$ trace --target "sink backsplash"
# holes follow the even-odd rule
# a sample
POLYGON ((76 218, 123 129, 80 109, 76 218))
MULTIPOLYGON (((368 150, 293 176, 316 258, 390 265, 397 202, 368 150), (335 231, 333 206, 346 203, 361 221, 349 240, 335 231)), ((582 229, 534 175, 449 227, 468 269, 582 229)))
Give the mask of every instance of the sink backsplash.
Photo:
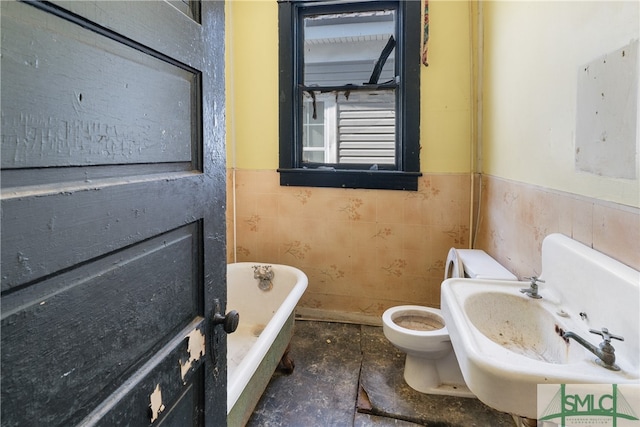
POLYGON ((562 234, 551 234, 544 239, 542 247, 542 271, 541 278, 546 282, 540 284, 540 293, 542 297, 556 301, 561 309, 583 326, 583 329, 574 331, 592 343, 597 345, 602 341, 601 337, 588 332, 589 328, 599 330, 605 327, 613 334, 624 336, 624 342, 616 341, 612 343, 616 349, 617 362, 620 366, 637 372, 640 368, 640 272, 629 267, 562 234))

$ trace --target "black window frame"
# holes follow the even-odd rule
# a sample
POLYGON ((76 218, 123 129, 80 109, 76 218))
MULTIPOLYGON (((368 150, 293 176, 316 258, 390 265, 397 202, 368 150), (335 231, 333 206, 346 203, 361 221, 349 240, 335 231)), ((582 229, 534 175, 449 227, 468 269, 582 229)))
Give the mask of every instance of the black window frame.
POLYGON ((413 0, 373 0, 351 1, 297 0, 278 0, 279 46, 279 163, 280 185, 291 186, 408 190, 417 191, 418 179, 422 174, 420 170, 420 86, 421 1, 413 0), (393 169, 383 168, 371 171, 369 164, 365 167, 352 165, 348 168, 332 167, 302 167, 302 131, 300 109, 296 88, 301 82, 302 75, 300 62, 302 58, 300 45, 302 16, 311 12, 325 13, 329 10, 337 12, 351 11, 355 4, 357 8, 378 8, 397 4, 398 22, 397 35, 398 39, 399 83, 396 98, 396 164, 393 169))

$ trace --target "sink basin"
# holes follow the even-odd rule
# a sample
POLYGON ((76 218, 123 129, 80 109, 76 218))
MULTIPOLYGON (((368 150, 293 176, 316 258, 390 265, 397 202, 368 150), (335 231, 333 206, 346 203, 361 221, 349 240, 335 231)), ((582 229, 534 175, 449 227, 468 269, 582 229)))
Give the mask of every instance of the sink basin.
POLYGON ((487 338, 504 348, 532 359, 557 364, 577 362, 584 356, 585 349, 567 342, 561 337, 561 332, 574 328, 578 325, 571 325, 561 317, 556 317, 549 310, 553 307, 546 307, 546 302, 535 300, 521 294, 515 294, 500 292, 483 291, 470 294, 464 304, 464 309, 472 325, 487 338))
POLYGON ((533 299, 519 291, 529 286, 528 282, 467 279, 448 279, 442 283, 441 308, 463 376, 470 390, 487 405, 501 411, 532 419, 537 418, 537 384, 609 384, 640 383, 640 291, 640 273, 562 235, 550 235, 543 242, 542 263, 545 283, 540 285, 541 299, 533 299), (596 356, 574 340, 565 340, 561 335, 563 331, 572 331, 597 347, 603 337, 589 333, 589 329, 599 329, 607 327, 612 334, 623 335, 624 341, 612 341, 620 371, 608 370, 596 363, 596 356))

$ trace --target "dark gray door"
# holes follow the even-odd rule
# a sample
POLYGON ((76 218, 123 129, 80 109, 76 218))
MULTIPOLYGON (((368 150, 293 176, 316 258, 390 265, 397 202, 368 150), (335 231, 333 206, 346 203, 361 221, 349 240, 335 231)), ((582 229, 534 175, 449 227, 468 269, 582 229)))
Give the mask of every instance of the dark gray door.
POLYGON ((226 416, 226 338, 221 328, 209 325, 215 299, 226 300, 224 111, 224 2, 165 1, 1 2, 1 156, 2 250, 1 293, 1 420, 3 426, 138 425, 225 425, 226 416))

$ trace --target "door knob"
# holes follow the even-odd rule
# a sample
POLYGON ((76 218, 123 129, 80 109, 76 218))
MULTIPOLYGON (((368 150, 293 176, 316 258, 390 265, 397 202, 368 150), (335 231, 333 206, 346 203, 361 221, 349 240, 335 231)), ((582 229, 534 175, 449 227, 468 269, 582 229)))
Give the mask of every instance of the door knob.
POLYGON ((220 312, 215 312, 212 321, 214 326, 219 324, 223 324, 223 330, 228 334, 235 332, 238 326, 239 322, 239 313, 235 310, 230 310, 225 316, 220 312))
POLYGON ((232 310, 225 315, 222 310, 220 300, 216 298, 214 301, 214 307, 211 319, 212 331, 216 325, 223 324, 223 330, 228 334, 233 333, 237 329, 239 322, 239 314, 236 310, 232 310))
POLYGON ((239 322, 239 313, 235 310, 231 310, 225 315, 222 309, 222 305, 217 297, 214 301, 214 307, 210 316, 209 331, 210 337, 209 341, 210 351, 210 356, 215 370, 221 369, 226 360, 225 358, 220 359, 220 350, 226 340, 225 335, 219 332, 216 326, 221 324, 225 333, 228 334, 232 333, 237 329, 239 322))

